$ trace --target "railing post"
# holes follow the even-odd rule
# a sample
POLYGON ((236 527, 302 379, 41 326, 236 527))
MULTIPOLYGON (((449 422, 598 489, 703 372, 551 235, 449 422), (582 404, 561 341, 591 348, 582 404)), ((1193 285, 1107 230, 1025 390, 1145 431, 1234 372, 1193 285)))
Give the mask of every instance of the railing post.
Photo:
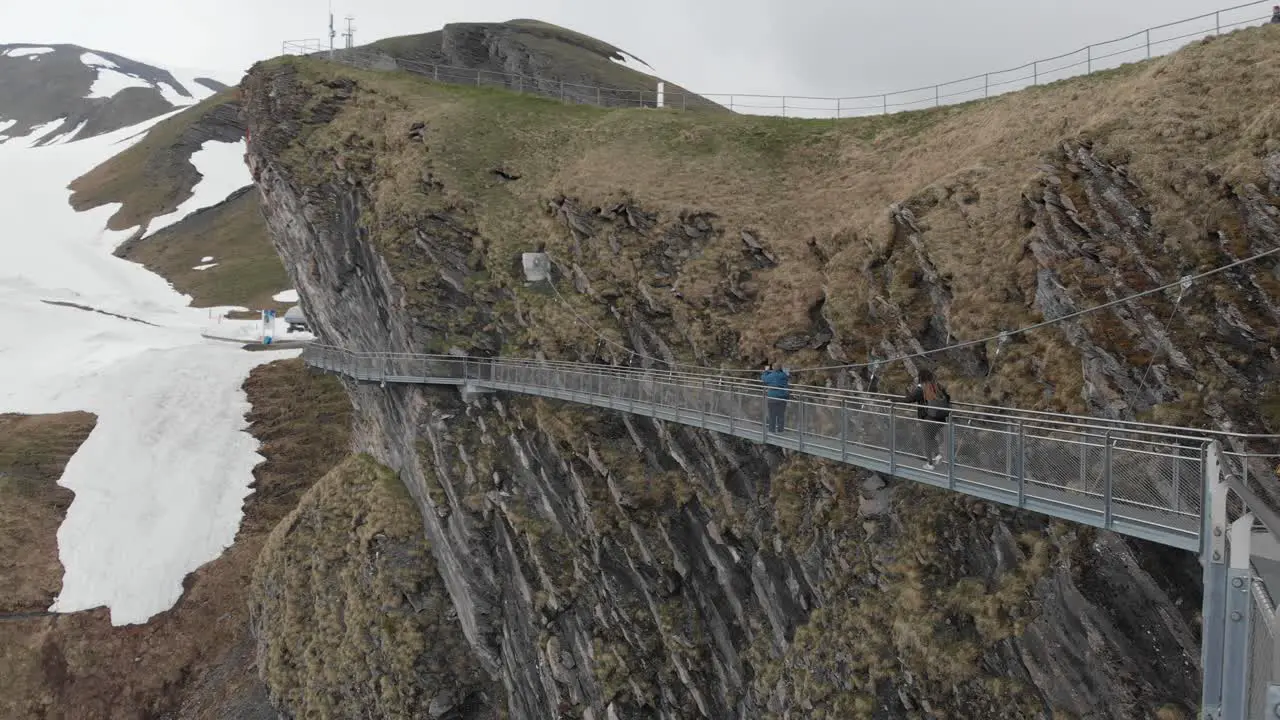
POLYGON ((804 448, 804 429, 806 417, 806 411, 807 403, 802 398, 799 403, 800 408, 798 413, 800 418, 797 423, 798 443, 798 450, 802 452, 804 448))
POLYGON ((882 96, 882 100, 883 114, 887 115, 887 94, 882 96))
POLYGON ((786 118, 786 112, 787 108, 786 101, 786 96, 782 96, 782 116, 786 118))
POLYGON ((892 476, 896 475, 896 403, 891 401, 889 408, 889 452, 890 474, 892 476))
POLYGON ((1104 529, 1110 529, 1112 524, 1113 497, 1113 479, 1112 462, 1113 458, 1111 430, 1107 430, 1104 436, 1104 512, 1103 525, 1104 529))
POLYGON ((476 82, 478 88, 482 85, 482 72, 484 71, 478 69, 476 73, 476 82))
POLYGON ((1215 23, 1216 29, 1215 34, 1221 34, 1221 28, 1220 15, 1221 11, 1217 11, 1215 14, 1215 23))
POLYGON ((1092 46, 1090 45, 1086 47, 1087 55, 1087 74, 1092 74, 1092 46))
POLYGON ((940 85, 935 85, 935 107, 940 107, 940 85))
POLYGON ((1087 440, 1081 443, 1080 450, 1080 457, 1079 480, 1080 488, 1081 492, 1088 492, 1088 450, 1089 446, 1087 440))
POLYGON ((762 417, 761 415, 762 426, 761 443, 767 443, 768 431, 769 408, 768 404, 769 398, 768 399, 767 389, 761 391, 762 393, 762 417))
POLYGON ((601 106, 603 105, 602 101, 601 90, 599 87, 596 87, 596 105, 601 106))
POLYGON ((1150 29, 1147 29, 1145 33, 1146 45, 1146 55, 1147 59, 1151 59, 1151 50, 1150 29))
POLYGON ((989 73, 984 76, 984 98, 989 98, 989 91, 990 85, 989 81, 990 79, 990 75, 989 73))
POLYGON ((837 119, 841 119, 841 99, 837 97, 837 116, 836 114, 837 119))
POLYGON ((954 418, 952 414, 948 414, 946 427, 947 433, 947 474, 948 488, 954 491, 955 487, 954 461, 955 457, 954 418))
POLYGON ((1203 568, 1202 633, 1202 689, 1201 710, 1203 718, 1218 718, 1221 707, 1223 686, 1223 657, 1226 611, 1227 568, 1226 523, 1227 486, 1221 474, 1219 442, 1215 440, 1205 444, 1202 465, 1204 469, 1203 487, 1201 545, 1201 560, 1203 568))
POLYGON ((1038 61, 1033 61, 1033 85, 1038 85, 1038 61))
POLYGON ((559 89, 560 99, 562 103, 565 101, 564 82, 561 78, 559 81, 559 89))
POLYGON ((848 436, 848 415, 847 398, 841 397, 841 452, 840 456, 842 462, 846 462, 848 456, 847 452, 848 436))
POLYGON ((1173 458, 1172 479, 1171 483, 1172 487, 1174 510, 1176 512, 1181 512, 1180 472, 1180 468, 1183 450, 1183 446, 1180 441, 1175 440, 1175 457, 1173 458))
POLYGON ((439 65, 432 65, 433 73, 433 80, 439 82, 439 65))
POLYGON ((1026 488, 1025 457, 1025 431, 1024 422, 1021 418, 1018 420, 1016 441, 1016 458, 1015 467, 1017 472, 1018 496, 1018 507, 1025 507, 1026 488))
MULTIPOLYGON (((675 401, 673 404, 675 417, 674 421, 678 423, 680 422, 681 401, 679 390, 674 391, 675 401)), ((674 370, 668 370, 668 375, 667 382, 668 392, 675 388, 674 370)))
POLYGON ((701 380, 700 405, 701 414, 700 419, 700 427, 706 429, 707 408, 708 400, 706 384, 706 379, 704 376, 701 380))
POLYGON ((730 94, 729 99, 729 108, 732 112, 734 108, 734 96, 730 94))
POLYGON ((1252 574, 1250 552, 1250 543, 1254 518, 1252 513, 1246 512, 1230 525, 1230 554, 1226 608, 1227 618, 1224 642, 1222 706, 1222 720, 1247 720, 1249 713, 1249 692, 1251 649, 1252 599, 1252 574))

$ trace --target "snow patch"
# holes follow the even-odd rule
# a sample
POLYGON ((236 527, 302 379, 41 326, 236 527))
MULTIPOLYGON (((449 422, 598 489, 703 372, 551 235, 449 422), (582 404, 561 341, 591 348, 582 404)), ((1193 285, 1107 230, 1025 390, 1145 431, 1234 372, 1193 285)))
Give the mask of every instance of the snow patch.
POLYGON ((90 89, 89 93, 85 98, 109 98, 126 89, 132 87, 155 88, 150 82, 134 76, 110 68, 101 67, 97 69, 97 76, 90 89))
MULTIPOLYGON (((256 337, 262 322, 213 318, 210 310, 196 309, 164 279, 109 253, 118 237, 132 233, 103 230, 119 204, 75 214, 68 205, 67 184, 136 141, 163 116, 137 126, 71 143, 32 147, 62 119, 0 145, 0 165, 9 179, 0 195, 0 216, 9 222, 0 238, 0 378, 21 378, 21 382, 0 382, 0 412, 42 413, 82 410, 97 414, 97 426, 69 462, 59 482, 76 493, 58 534, 59 554, 64 570, 62 590, 50 609, 59 613, 108 606, 115 625, 143 622, 168 608, 181 596, 183 577, 217 556, 233 542, 252 481, 251 468, 261 461, 256 440, 244 432, 248 403, 240 386, 251 367, 283 357, 296 357, 297 351, 253 353, 202 338, 206 330, 256 337), (87 306, 127 318, 45 303, 46 299, 87 306)), ((219 171, 202 160, 207 153, 195 159, 207 185, 227 184, 236 189, 251 182, 242 163, 234 177, 219 178, 219 171)))
POLYGON ((209 263, 197 265, 192 267, 192 269, 198 271, 202 271, 214 267, 218 265, 218 263, 209 263))
POLYGON ((113 62, 102 57, 94 53, 89 52, 81 53, 80 61, 84 64, 92 68, 105 68, 118 69, 118 65, 113 62))
POLYGON ((651 71, 653 68, 635 56, 619 49, 616 56, 610 56, 610 60, 615 63, 631 69, 639 71, 637 66, 643 66, 651 71))
POLYGON ((33 148, 44 137, 54 132, 63 125, 65 118, 59 118, 34 127, 25 135, 9 137, 4 141, 0 143, 0 147, 19 149, 33 148))
POLYGON ((88 124, 87 119, 68 132, 60 134, 50 140, 47 144, 59 144, 73 141, 77 134, 88 124))
POLYGON ((215 259, 214 258, 213 256, 206 256, 201 258, 201 263, 206 263, 211 262, 215 259))
POLYGON ((43 54, 54 52, 54 48, 42 47, 23 47, 8 50, 1 54, 10 57, 29 57, 32 59, 36 59, 43 54))
POLYGON ((299 300, 298 292, 294 289, 289 289, 273 295, 272 299, 277 302, 286 303, 297 303, 299 300))
POLYGON ((251 183, 252 179, 244 162, 244 155, 247 150, 244 139, 233 143, 206 141, 191 157, 191 161, 202 177, 193 190, 193 195, 179 206, 175 211, 153 219, 148 227, 148 236, 183 219, 195 211, 218 204, 234 192, 251 183))
POLYGON ((174 106, 182 107, 191 105, 198 102, 194 97, 184 96, 175 88, 170 84, 166 82, 160 82, 156 86, 165 100, 174 106))

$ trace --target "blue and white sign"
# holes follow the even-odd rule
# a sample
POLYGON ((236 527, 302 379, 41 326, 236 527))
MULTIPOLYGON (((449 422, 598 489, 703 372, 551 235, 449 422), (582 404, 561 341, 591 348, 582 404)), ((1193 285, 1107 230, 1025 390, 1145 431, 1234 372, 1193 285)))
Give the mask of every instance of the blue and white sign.
POLYGON ((276 310, 262 310, 263 329, 262 332, 262 342, 267 345, 271 344, 273 338, 276 310))

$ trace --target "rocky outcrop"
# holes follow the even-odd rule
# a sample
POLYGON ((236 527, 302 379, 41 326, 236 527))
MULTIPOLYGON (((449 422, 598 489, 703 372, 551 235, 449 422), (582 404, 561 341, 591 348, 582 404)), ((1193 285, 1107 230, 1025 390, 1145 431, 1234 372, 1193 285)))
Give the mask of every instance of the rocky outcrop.
MULTIPOLYGON (((348 384, 359 414, 355 445, 397 471, 421 511, 423 529, 475 662, 505 687, 511 717, 688 718, 981 716, 1034 717, 1057 713, 1122 718, 1192 710, 1198 697, 1195 557, 1012 511, 680 426, 585 408, 498 395, 465 401, 448 389, 348 384)), ((377 91, 344 77, 309 78, 290 65, 257 66, 244 86, 253 167, 273 237, 322 341, 357 350, 545 353, 584 361, 633 362, 685 352, 704 363, 724 362, 744 340, 699 313, 765 316, 775 307, 761 298, 761 272, 832 260, 822 238, 812 239, 804 260, 777 251, 774 236, 712 208, 647 208, 643 197, 577 199, 549 190, 523 208, 528 226, 563 235, 555 273, 560 288, 613 325, 640 359, 574 325, 532 325, 539 298, 503 278, 517 257, 498 251, 503 237, 482 232, 484 207, 436 162, 431 122, 394 124, 363 114, 372 127, 335 126, 355 98, 377 108, 377 91)), ((1264 272, 1234 275, 1228 293, 1182 301, 1189 326, 1172 330, 1164 320, 1176 298, 1062 324, 1066 342, 1078 355, 1046 359, 1027 352, 1026 339, 950 352, 938 363, 978 397, 1032 404, 1064 396, 1102 415, 1191 412, 1234 426, 1267 427, 1247 389, 1201 404, 1188 399, 1215 387, 1224 347, 1242 347, 1261 335, 1273 298, 1264 272)), ((1171 242, 1154 227, 1148 188, 1082 140, 1049 149, 1037 177, 1011 206, 1025 239, 1014 282, 993 278, 991 289, 1052 318, 1154 284, 1186 267, 1160 248, 1171 242)), ((979 188, 960 178, 905 197, 889 207, 889 235, 859 277, 878 297, 866 314, 882 327, 878 351, 892 356, 946 345, 955 335, 952 312, 963 292, 946 269, 933 234, 978 201, 979 188)), ((1276 245, 1273 210, 1250 185, 1219 180, 1223 236, 1211 246, 1238 257, 1276 245)), ((758 344, 840 358, 851 343, 829 288, 818 288, 798 312, 809 326, 762 337, 758 344)), ((486 183, 529 183, 537 175, 514 161, 501 179, 485 164, 486 183)), ((1267 359, 1230 364, 1230 377, 1260 383, 1267 359)), ((483 185, 469 191, 511 214, 512 201, 483 185)), ((864 385, 876 378, 860 373, 820 380, 864 385)))
POLYGON ((435 571, 429 547, 422 544, 417 510, 396 477, 366 456, 355 456, 340 464, 303 497, 296 509, 273 531, 264 548, 254 575, 251 604, 260 670, 284 717, 425 717, 434 720, 475 720, 494 717, 490 683, 483 675, 450 613, 450 602, 435 571))
MULTIPOLYGON (((435 32, 383 40, 337 54, 347 63, 384 70, 397 68, 423 74, 444 82, 504 87, 521 92, 541 94, 570 102, 622 107, 656 107, 658 78, 646 73, 647 64, 613 45, 552 24, 534 20, 513 20, 500 23, 452 23, 435 32)), ((665 105, 723 112, 725 108, 668 81, 665 85, 665 105)))

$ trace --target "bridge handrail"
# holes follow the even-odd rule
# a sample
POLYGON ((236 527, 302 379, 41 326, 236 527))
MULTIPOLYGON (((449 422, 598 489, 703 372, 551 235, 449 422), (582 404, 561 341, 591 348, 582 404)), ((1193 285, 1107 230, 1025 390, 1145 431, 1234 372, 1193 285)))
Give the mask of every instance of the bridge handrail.
POLYGON ((1224 720, 1280 713, 1280 640, 1274 603, 1275 563, 1280 561, 1280 514, 1275 508, 1276 487, 1251 488, 1253 460, 1268 458, 1267 476, 1279 453, 1262 454, 1224 449, 1219 441, 1230 433, 1180 435, 1140 428, 1122 429, 1048 419, 1027 420, 1017 416, 954 408, 948 422, 933 426, 914 418, 916 407, 896 397, 875 396, 825 387, 793 387, 784 428, 772 429, 774 415, 762 383, 714 374, 527 358, 486 358, 454 354, 358 352, 314 343, 303 350, 305 363, 364 382, 453 384, 481 391, 509 391, 637 414, 771 444, 997 502, 1201 553, 1204 569, 1203 630, 1204 708, 1221 708, 1224 720), (945 469, 926 459, 937 451, 945 469), (961 425, 968 419, 994 427, 961 425), (939 432, 942 444, 926 445, 939 432))
MULTIPOLYGON (((964 417, 1002 423, 1019 420, 1033 427, 1052 428, 1070 432, 1089 430, 1100 437, 1108 432, 1189 443, 1201 443, 1213 438, 1263 439, 1280 441, 1280 436, 1272 435, 1235 433, 1219 430, 1191 428, 996 406, 953 400, 952 411, 964 417)), ((491 363, 566 370, 600 375, 665 378, 672 382, 689 379, 701 382, 714 378, 719 389, 739 388, 762 393, 762 386, 757 379, 716 374, 716 368, 707 368, 704 373, 675 370, 573 362, 560 360, 510 357, 489 358, 440 354, 386 352, 381 351, 359 352, 313 342, 310 347, 338 353, 355 358, 395 360, 467 361, 474 364, 491 363)), ((900 395, 826 386, 794 384, 789 387, 794 395, 813 398, 831 398, 898 409, 902 413, 914 412, 914 408, 903 402, 900 395)))

